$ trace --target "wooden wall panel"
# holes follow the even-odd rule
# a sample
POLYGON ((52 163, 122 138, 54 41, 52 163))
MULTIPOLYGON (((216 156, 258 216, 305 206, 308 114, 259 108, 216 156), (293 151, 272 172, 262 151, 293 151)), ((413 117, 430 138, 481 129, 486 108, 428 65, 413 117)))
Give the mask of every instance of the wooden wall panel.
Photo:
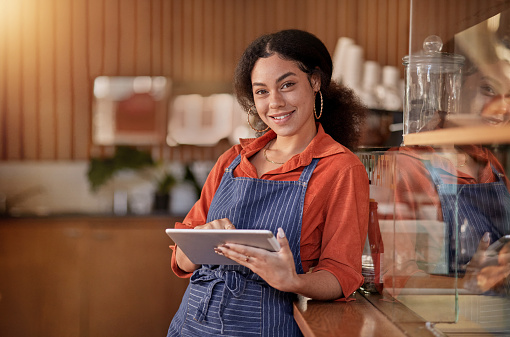
MULTIPOLYGON (((0 158, 7 158, 7 101, 7 77, 6 73, 7 65, 7 53, 6 26, 4 29, 0 29, 0 158)), ((6 16, 7 12, 6 7, 4 2, 0 2, 0 22, 6 22, 6 16)))
MULTIPOLYGON (((56 108, 56 80, 55 19, 55 0, 49 0, 43 1, 39 0, 37 6, 37 11, 39 14, 37 32, 37 44, 38 50, 37 55, 39 62, 39 70, 37 75, 38 83, 38 91, 39 134, 40 136, 38 140, 39 150, 38 158, 44 160, 57 160, 56 151, 59 131, 56 127, 57 123, 56 108)), ((10 100, 11 96, 6 99, 10 100)))
MULTIPOLYGON (((344 36, 352 38, 365 49, 365 58, 385 64, 401 67, 401 58, 408 53, 409 19, 409 0, 131 0, 0 0, 0 160, 86 160, 91 156, 111 153, 113 149, 94 146, 91 141, 92 120, 93 82, 98 75, 120 76, 147 75, 161 75, 171 77, 176 84, 188 81, 198 83, 231 82, 235 64, 248 43, 261 34, 287 28, 306 29, 320 37, 332 53, 335 48, 338 38, 344 36)), ((152 150, 164 159, 214 159, 227 145, 221 144, 214 150, 189 147, 168 148, 164 143, 152 150)))
MULTIPOLYGON (((7 77, 6 73, 7 65, 7 54, 6 27, 3 27, 3 29, 0 29, 0 158, 6 158, 7 148, 7 117, 6 113, 7 109, 7 77)), ((0 22, 6 22, 6 17, 7 11, 5 2, 0 2, 0 22)))
MULTIPOLYGON (((395 19, 397 16, 391 18, 389 17, 389 13, 395 13, 396 16, 399 12, 399 1, 395 0, 388 0, 386 11, 387 11, 385 36, 387 41, 385 50, 387 62, 391 60, 395 60, 404 55, 399 55, 399 51, 398 49, 399 45, 398 40, 400 29, 406 30, 405 26, 399 28, 399 20, 395 19)), ((409 10, 407 7, 407 13, 409 10)))
MULTIPOLYGON (((410 27, 409 29, 410 21, 410 2, 406 1, 396 1, 398 6, 398 11, 397 17, 391 19, 398 22, 397 27, 397 38, 395 39, 397 42, 395 49, 396 57, 398 61, 395 65, 401 65, 401 58, 409 53, 409 41, 410 27)), ((390 39, 394 38, 390 35, 390 39)), ((394 60, 393 58, 390 60, 394 60)))
POLYGON ((5 96, 7 104, 5 113, 6 133, 5 137, 7 148, 7 155, 16 160, 21 158, 23 150, 22 123, 22 116, 21 112, 23 102, 22 89, 22 78, 21 45, 20 33, 22 29, 21 21, 23 5, 19 2, 10 2, 7 6, 8 11, 4 19, 7 26, 5 30, 5 53, 10 59, 6 67, 4 75, 7 80, 3 83, 6 85, 5 96))
POLYGON ((119 34, 120 30, 119 5, 119 0, 104 1, 103 13, 108 13, 108 18, 104 14, 101 21, 104 28, 100 33, 102 37, 104 49, 103 52, 104 64, 103 75, 114 75, 120 73, 120 56, 119 47, 120 41, 119 34))
MULTIPOLYGON (((71 50, 72 60, 71 84, 72 88, 72 106, 71 110, 72 118, 72 123, 70 127, 72 130, 72 158, 81 160, 89 158, 89 146, 91 138, 92 80, 90 76, 89 55, 90 53, 88 41, 88 29, 89 25, 88 20, 89 12, 87 3, 82 1, 72 1, 72 10, 71 14, 72 20, 71 30, 72 32, 70 50, 71 50)), ((105 61, 109 55, 105 53, 105 61)))
POLYGON ((417 51, 422 49, 423 40, 428 36, 433 34, 441 37, 445 46, 444 51, 454 52, 453 45, 451 41, 456 33, 466 29, 501 12, 510 8, 510 0, 448 0, 447 2, 443 0, 429 0, 427 1, 420 1, 413 5, 413 14, 411 18, 412 24, 414 30, 411 34, 413 38, 411 42, 411 48, 413 52, 417 51))
POLYGON ((389 14, 389 3, 395 1, 389 0, 377 0, 376 13, 380 14, 374 19, 374 20, 377 31, 374 34, 376 38, 375 45, 375 55, 373 59, 379 60, 380 63, 384 65, 389 63, 388 56, 388 50, 391 45, 390 41, 395 37, 389 35, 389 26, 394 23, 388 20, 389 14))
POLYGON ((55 78, 56 83, 55 94, 56 129, 58 130, 56 158, 66 160, 72 159, 71 155, 72 149, 72 134, 73 130, 72 125, 71 79, 70 75, 72 72, 70 52, 71 35, 72 18, 71 13, 72 2, 62 2, 54 6, 55 14, 55 78))

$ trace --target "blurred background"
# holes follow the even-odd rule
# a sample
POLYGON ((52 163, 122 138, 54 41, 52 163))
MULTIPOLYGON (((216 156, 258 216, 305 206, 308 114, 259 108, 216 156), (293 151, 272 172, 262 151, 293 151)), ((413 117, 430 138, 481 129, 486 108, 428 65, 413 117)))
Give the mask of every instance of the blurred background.
MULTIPOLYGON (((383 84, 383 68, 387 67, 388 80, 400 93, 403 74, 401 58, 409 52, 409 0, 273 0, 261 1, 237 0, 1 0, 0 9, 0 213, 18 214, 112 213, 114 192, 120 190, 119 198, 133 199, 131 195, 148 195, 155 187, 144 179, 133 179, 125 170, 92 193, 87 173, 92 158, 112 158, 118 145, 134 146, 150 153, 155 162, 168 166, 177 181, 173 192, 186 197, 171 200, 170 211, 177 214, 186 213, 193 201, 183 180, 187 165, 191 167, 197 181, 201 182, 218 156, 246 133, 245 113, 233 107, 216 109, 203 107, 215 105, 210 95, 231 93, 231 81, 237 60, 247 44, 259 35, 286 28, 306 29, 323 40, 341 69, 339 58, 351 44, 350 68, 357 71, 344 81, 352 87, 362 87, 364 62, 370 60, 371 72, 364 82, 373 88, 383 84), (163 94, 138 112, 155 121, 145 128, 129 117, 150 89, 138 91, 137 96, 104 99, 93 90, 98 78, 113 83, 115 77, 139 77, 166 78, 163 94), (192 139, 206 133, 214 135, 194 145, 192 139), (189 103, 192 95, 198 96, 198 104, 189 103), (117 131, 111 125, 112 118, 117 121, 117 131)), ((398 145, 401 138, 401 102, 391 111, 382 106, 375 106, 372 99, 373 114, 369 117, 362 144, 369 146, 398 145), (393 137, 388 127, 395 123, 393 137)), ((140 205, 140 212, 147 211, 152 205, 140 205)))
POLYGON ((454 52, 453 35, 508 8, 508 0, 436 0, 412 2, 419 21, 412 25, 410 0, 0 0, 0 336, 164 336, 189 280, 176 278, 170 270, 171 241, 163 231, 183 219, 198 197, 208 173, 218 156, 242 138, 254 136, 246 124, 246 115, 235 102, 231 85, 234 68, 245 47, 259 35, 287 28, 304 29, 320 37, 333 57, 335 80, 353 89, 370 111, 362 131, 361 152, 382 150, 402 144, 403 57, 420 50, 423 39, 432 33, 443 37, 444 51, 454 52))
MULTIPOLYGON (((163 336, 179 304, 188 281, 174 277, 170 269, 171 242, 163 230, 181 220, 197 199, 203 182, 217 157, 241 138, 252 136, 246 124, 246 116, 232 97, 232 77, 236 62, 247 45, 259 35, 287 28, 304 29, 318 36, 333 55, 336 80, 352 88, 371 111, 363 130, 362 147, 373 149, 399 145, 402 139, 403 57, 409 54, 410 0, 0 0, 0 336, 163 336)), ((468 13, 483 13, 486 5, 476 1, 450 1, 446 4, 439 0, 422 3, 418 10, 442 36, 451 36, 460 29, 457 24, 470 25, 468 13)))

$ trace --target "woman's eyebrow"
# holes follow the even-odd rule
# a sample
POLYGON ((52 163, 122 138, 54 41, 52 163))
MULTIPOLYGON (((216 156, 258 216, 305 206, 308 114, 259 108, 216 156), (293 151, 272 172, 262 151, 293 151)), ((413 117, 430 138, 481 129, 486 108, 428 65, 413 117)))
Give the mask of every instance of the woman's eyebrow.
POLYGON ((498 80, 491 76, 485 75, 484 75, 480 78, 484 81, 486 81, 496 85, 501 85, 501 84, 498 80))
POLYGON ((276 83, 280 82, 287 77, 292 75, 296 75, 296 74, 292 72, 288 72, 284 74, 278 78, 276 82, 278 82, 276 83))
MULTIPOLYGON (((276 83, 278 83, 280 82, 289 76, 296 75, 296 74, 292 72, 288 72, 284 74, 277 78, 276 83)), ((253 81, 252 86, 265 86, 265 84, 260 82, 254 82, 253 81)))

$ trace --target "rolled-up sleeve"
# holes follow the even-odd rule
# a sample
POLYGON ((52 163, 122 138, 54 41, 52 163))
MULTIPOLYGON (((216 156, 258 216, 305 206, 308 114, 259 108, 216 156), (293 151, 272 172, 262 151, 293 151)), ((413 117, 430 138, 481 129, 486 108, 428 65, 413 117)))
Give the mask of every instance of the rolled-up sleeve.
POLYGON ((361 265, 363 248, 367 233, 369 212, 369 186, 367 173, 363 165, 353 160, 352 164, 348 164, 343 170, 329 173, 335 177, 335 181, 331 181, 331 186, 328 194, 317 195, 313 203, 322 203, 326 206, 322 208, 324 223, 322 235, 320 256, 318 264, 314 267, 313 271, 325 270, 333 274, 341 285, 343 293, 346 298, 362 285, 361 265))

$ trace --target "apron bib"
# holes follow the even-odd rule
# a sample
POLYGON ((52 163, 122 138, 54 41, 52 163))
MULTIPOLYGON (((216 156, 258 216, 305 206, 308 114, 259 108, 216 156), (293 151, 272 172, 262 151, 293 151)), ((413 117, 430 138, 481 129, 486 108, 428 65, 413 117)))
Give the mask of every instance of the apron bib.
MULTIPOLYGON (((271 287, 261 278, 246 267, 239 265, 204 265, 194 272, 179 309, 170 326, 167 336, 302 336, 293 316, 293 301, 297 298, 295 294, 282 292, 271 287)), ((239 154, 225 171, 220 184, 211 203, 206 222, 227 217, 239 229, 262 229, 271 230, 275 236, 279 227, 284 230, 293 254, 297 274, 303 274, 300 255, 301 230, 304 200, 308 182, 319 159, 313 159, 312 163, 305 167, 298 181, 273 181, 255 178, 242 177, 234 178, 233 171, 242 160, 239 154)))
POLYGON ((491 232, 491 242, 494 242, 504 235, 510 233, 510 194, 503 180, 503 174, 500 173, 491 165, 494 174, 498 177, 498 181, 492 183, 470 184, 444 184, 437 171, 429 162, 424 162, 436 187, 440 199, 443 217, 443 221, 448 225, 448 239, 445 253, 449 258, 449 273, 464 275, 467 264, 476 251, 484 233, 491 232))

